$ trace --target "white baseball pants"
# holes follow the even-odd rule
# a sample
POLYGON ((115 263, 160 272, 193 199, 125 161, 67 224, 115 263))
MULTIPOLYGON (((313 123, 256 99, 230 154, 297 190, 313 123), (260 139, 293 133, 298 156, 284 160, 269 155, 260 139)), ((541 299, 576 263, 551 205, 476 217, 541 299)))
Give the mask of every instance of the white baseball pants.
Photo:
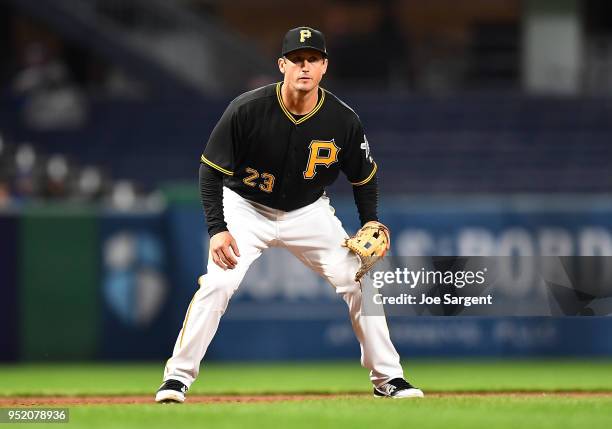
POLYGON ((235 268, 225 271, 216 265, 209 256, 207 273, 198 279, 199 287, 190 304, 171 357, 165 366, 164 379, 176 379, 189 387, 198 375, 200 363, 204 356, 232 296, 239 286, 249 267, 268 247, 283 247, 287 249, 307 266, 325 278, 348 305, 352 326, 361 347, 361 365, 370 370, 370 379, 374 385, 378 386, 396 377, 404 377, 399 356, 391 341, 385 316, 363 316, 361 311, 362 295, 360 284, 353 279, 360 263, 358 257, 340 245, 347 236, 326 195, 306 207, 289 212, 273 209, 247 200, 225 187, 223 200, 225 218, 230 232, 236 240, 241 255, 235 268))

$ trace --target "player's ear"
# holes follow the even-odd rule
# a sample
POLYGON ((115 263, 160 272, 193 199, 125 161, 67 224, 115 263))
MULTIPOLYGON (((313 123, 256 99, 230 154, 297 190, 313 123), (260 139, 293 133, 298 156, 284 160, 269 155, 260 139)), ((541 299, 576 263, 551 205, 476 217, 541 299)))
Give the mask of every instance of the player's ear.
POLYGON ((285 59, 281 57, 281 58, 278 59, 278 66, 281 73, 284 74, 285 72, 285 59))
POLYGON ((326 73, 328 64, 328 59, 326 58, 324 58, 324 60, 322 68, 322 75, 324 75, 326 73))

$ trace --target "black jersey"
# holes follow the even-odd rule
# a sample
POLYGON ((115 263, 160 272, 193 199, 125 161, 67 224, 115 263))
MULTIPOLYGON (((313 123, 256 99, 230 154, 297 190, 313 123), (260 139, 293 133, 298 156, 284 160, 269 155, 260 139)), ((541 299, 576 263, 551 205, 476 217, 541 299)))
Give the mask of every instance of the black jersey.
POLYGON ((325 187, 331 185, 342 170, 353 185, 358 186, 368 183, 376 173, 377 167, 370 154, 369 146, 360 120, 353 110, 328 91, 320 88, 318 102, 311 112, 297 119, 284 106, 281 95, 281 81, 243 94, 232 101, 215 127, 201 157, 202 162, 224 173, 224 185, 228 187, 247 199, 273 208, 288 211, 305 206, 315 201, 323 194, 325 187))

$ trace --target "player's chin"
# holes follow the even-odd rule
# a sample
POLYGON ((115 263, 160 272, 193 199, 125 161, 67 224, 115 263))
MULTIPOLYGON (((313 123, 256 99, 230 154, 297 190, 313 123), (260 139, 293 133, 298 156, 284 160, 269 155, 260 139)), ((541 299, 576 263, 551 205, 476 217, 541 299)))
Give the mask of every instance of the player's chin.
POLYGON ((311 78, 305 79, 307 78, 302 78, 297 80, 296 84, 296 88, 299 90, 304 91, 309 91, 313 89, 316 85, 315 81, 311 78))

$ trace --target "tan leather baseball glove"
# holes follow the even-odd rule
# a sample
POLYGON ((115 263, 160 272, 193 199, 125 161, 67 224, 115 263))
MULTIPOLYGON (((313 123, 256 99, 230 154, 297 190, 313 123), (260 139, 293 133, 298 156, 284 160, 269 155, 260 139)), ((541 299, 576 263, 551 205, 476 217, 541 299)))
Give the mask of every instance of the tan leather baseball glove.
POLYGON ((358 255, 361 261, 361 265, 355 276, 355 281, 359 281, 376 263, 384 257, 390 246, 390 232, 388 228, 380 222, 371 221, 366 223, 363 227, 359 229, 355 235, 345 240, 342 246, 348 248, 358 255))

